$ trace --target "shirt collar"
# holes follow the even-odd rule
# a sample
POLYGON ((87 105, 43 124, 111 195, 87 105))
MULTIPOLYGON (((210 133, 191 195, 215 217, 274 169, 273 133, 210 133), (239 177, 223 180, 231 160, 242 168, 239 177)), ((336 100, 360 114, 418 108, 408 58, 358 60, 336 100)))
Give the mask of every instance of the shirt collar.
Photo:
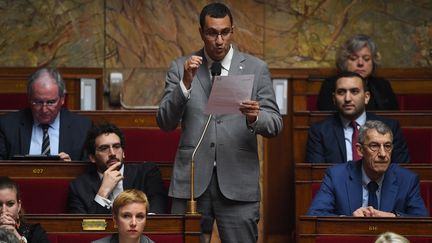
MULTIPOLYGON (((221 62, 222 68, 226 70, 228 72, 231 65, 231 63, 233 56, 234 49, 233 48, 231 44, 228 52, 224 58, 221 62)), ((207 61, 208 67, 209 70, 214 61, 215 63, 215 61, 210 58, 207 53, 205 49, 204 48, 204 53, 207 61)))
MULTIPOLYGON (((367 188, 368 183, 372 180, 367 176, 367 175, 363 167, 363 163, 361 166, 362 174, 362 181, 363 185, 367 188)), ((382 185, 384 177, 385 177, 385 172, 379 179, 375 181, 378 185, 379 186, 378 189, 380 189, 382 185)))
MULTIPOLYGON (((50 128, 54 129, 55 130, 59 130, 60 124, 60 112, 59 112, 53 122, 49 124, 50 128)), ((35 119, 34 120, 34 125, 35 127, 39 127, 41 124, 40 122, 35 119)))
MULTIPOLYGON (((361 126, 365 124, 366 120, 366 111, 365 111, 355 120, 358 125, 361 126)), ((340 118, 342 122, 344 128, 346 128, 350 126, 351 120, 349 120, 340 115, 340 118)))

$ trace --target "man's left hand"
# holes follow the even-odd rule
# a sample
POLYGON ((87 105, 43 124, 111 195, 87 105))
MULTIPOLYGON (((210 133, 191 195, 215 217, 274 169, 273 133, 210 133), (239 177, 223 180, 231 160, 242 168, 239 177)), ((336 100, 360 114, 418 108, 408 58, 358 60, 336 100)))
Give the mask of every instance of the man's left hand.
POLYGON ((240 103, 240 108, 239 108, 243 115, 245 115, 249 124, 250 124, 256 121, 257 118, 260 110, 260 107, 259 102, 251 100, 247 100, 240 103))

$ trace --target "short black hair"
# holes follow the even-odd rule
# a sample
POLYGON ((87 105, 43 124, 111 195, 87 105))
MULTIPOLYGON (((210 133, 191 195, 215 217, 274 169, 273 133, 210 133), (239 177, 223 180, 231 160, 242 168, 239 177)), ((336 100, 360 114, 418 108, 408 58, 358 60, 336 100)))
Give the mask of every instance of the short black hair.
POLYGON ((232 27, 233 23, 233 20, 231 12, 227 6, 221 3, 210 3, 203 8, 200 14, 200 26, 201 30, 204 30, 205 22, 205 16, 209 16, 213 18, 223 18, 228 15, 230 19, 231 25, 232 27))
POLYGON ((109 123, 102 123, 104 124, 94 125, 92 127, 88 132, 87 134, 86 145, 86 150, 89 155, 94 155, 95 153, 95 141, 97 137, 103 134, 108 134, 113 133, 117 135, 120 139, 120 142, 123 149, 125 148, 125 138, 123 133, 120 128, 119 128, 113 124, 109 123))
POLYGON ((355 72, 347 71, 343 72, 339 72, 335 78, 335 83, 334 87, 333 92, 336 92, 336 85, 337 81, 341 78, 349 78, 356 77, 361 79, 363 86, 364 91, 368 91, 367 80, 364 78, 359 74, 355 72))

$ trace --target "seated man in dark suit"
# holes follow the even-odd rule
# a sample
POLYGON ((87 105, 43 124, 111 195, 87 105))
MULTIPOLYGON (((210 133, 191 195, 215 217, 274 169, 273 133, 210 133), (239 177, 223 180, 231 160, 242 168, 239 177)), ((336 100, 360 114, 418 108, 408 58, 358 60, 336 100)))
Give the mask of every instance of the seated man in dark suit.
POLYGON ((398 122, 388 118, 375 115, 366 111, 365 107, 368 103, 370 98, 370 94, 366 87, 366 81, 358 74, 354 72, 346 72, 338 74, 335 89, 333 93, 333 98, 338 110, 336 114, 322 121, 312 125, 309 130, 306 151, 306 158, 305 162, 318 163, 340 163, 360 159, 355 152, 355 143, 351 142, 358 134, 358 127, 362 125, 368 120, 380 120, 390 127, 394 137, 393 141, 394 147, 393 151, 392 162, 402 163, 410 161, 407 144, 404 138, 398 122))
POLYGON ((316 195, 306 215, 317 216, 336 216, 340 215, 360 217, 385 217, 408 216, 428 216, 428 212, 422 199, 420 193, 419 177, 416 174, 402 167, 395 163, 390 163, 393 147, 393 135, 390 128, 382 122, 369 120, 361 127, 356 145, 357 153, 363 157, 363 159, 342 164, 332 166, 327 170, 319 191, 316 195))
POLYGON ((103 124, 103 125, 92 127, 87 136, 86 148, 89 158, 96 166, 91 170, 72 181, 69 188, 68 203, 68 213, 95 214, 107 214, 111 213, 112 203, 119 193, 127 189, 137 189, 146 193, 150 203, 150 208, 149 213, 166 213, 167 203, 167 193, 164 187, 163 182, 159 168, 153 163, 129 164, 124 164, 125 152, 124 154, 125 143, 125 139, 121 130, 117 127, 111 124, 103 124))
POLYGON ((91 126, 91 120, 87 118, 71 112, 62 107, 65 101, 65 84, 61 76, 58 71, 52 68, 43 68, 38 70, 29 78, 27 86, 29 102, 30 108, 0 116, 0 159, 10 159, 15 155, 23 155, 27 154, 38 155, 59 155, 61 159, 65 161, 76 160, 85 160, 84 148, 85 138, 88 130, 91 126))

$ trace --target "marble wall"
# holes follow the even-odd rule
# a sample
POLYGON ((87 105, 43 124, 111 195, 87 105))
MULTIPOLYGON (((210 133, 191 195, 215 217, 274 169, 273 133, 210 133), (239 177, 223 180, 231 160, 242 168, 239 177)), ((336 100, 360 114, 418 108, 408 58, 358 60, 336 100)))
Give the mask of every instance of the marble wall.
MULTIPOLYGON (((157 105, 163 91, 165 71, 173 59, 201 48, 202 44, 198 31, 198 17, 200 10, 210 1, 198 0, 49 0, 0 0, 0 66, 39 66, 46 65, 76 67, 99 67, 104 69, 106 74, 114 71, 123 73, 125 84, 123 92, 123 103, 132 106, 152 106, 157 105)), ((225 3, 232 9, 235 27, 234 42, 241 50, 263 58, 271 68, 288 68, 333 67, 336 47, 351 35, 358 33, 364 33, 373 37, 377 43, 382 57, 381 67, 432 67, 432 2, 428 0, 252 0, 226 0, 225 3)))

